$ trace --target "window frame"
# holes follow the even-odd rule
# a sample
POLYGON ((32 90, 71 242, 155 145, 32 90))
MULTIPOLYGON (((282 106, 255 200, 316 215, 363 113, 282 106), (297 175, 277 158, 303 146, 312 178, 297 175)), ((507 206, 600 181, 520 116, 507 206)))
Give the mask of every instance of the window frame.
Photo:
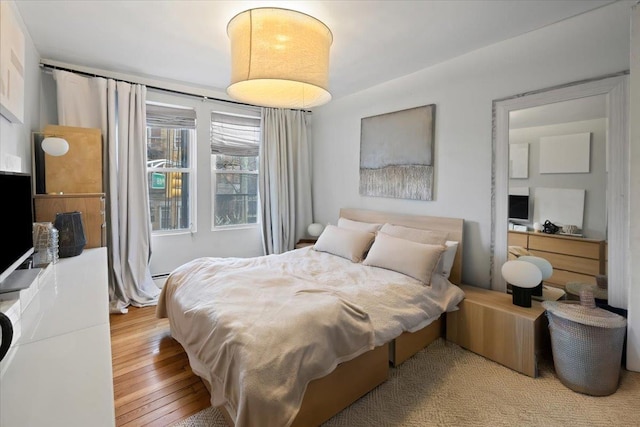
MULTIPOLYGON (((188 151, 187 156, 189 167, 151 167, 147 166, 146 171, 148 180, 151 173, 155 172, 167 174, 170 173, 185 173, 189 175, 189 183, 188 187, 189 193, 188 197, 189 223, 189 227, 170 230, 165 229, 155 230, 152 229, 152 236, 188 234, 193 234, 197 232, 197 134, 197 121, 195 128, 177 128, 181 130, 186 130, 189 134, 188 151)), ((195 110, 194 108, 180 105, 161 103, 159 102, 147 101, 146 104, 179 109, 195 110)), ((152 128, 167 129, 160 126, 151 126, 147 125, 146 129, 152 128)), ((147 165, 151 162, 147 158, 147 165)), ((156 215, 161 216, 160 211, 156 215)))
MULTIPOLYGON (((242 170, 224 170, 216 168, 216 162, 218 154, 211 153, 211 148, 209 148, 210 165, 211 199, 211 211, 210 215, 211 225, 211 231, 220 231, 246 229, 253 229, 261 227, 261 202, 259 178, 260 166, 260 154, 256 155, 256 170, 252 171, 242 170), (216 215, 217 177, 219 173, 230 174, 234 174, 257 175, 257 181, 256 195, 257 199, 257 217, 255 223, 234 224, 226 225, 216 225, 216 215)), ((217 114, 233 116, 248 117, 262 121, 261 115, 252 116, 252 115, 232 113, 216 110, 211 110, 209 120, 209 134, 211 138, 211 129, 212 121, 211 114, 215 113, 217 114)), ((228 154, 226 156, 241 157, 228 154)))

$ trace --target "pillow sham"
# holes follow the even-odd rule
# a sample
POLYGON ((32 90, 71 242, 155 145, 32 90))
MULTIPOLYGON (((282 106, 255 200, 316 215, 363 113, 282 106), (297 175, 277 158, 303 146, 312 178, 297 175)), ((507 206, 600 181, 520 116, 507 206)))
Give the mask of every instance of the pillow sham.
POLYGON ((423 244, 400 238, 379 232, 376 237, 374 242, 363 264, 392 270, 414 278, 427 285, 430 283, 432 275, 445 248, 441 245, 423 244))
POLYGON ((434 272, 443 276, 447 279, 450 277, 458 246, 459 243, 456 241, 448 241, 448 239, 445 243, 445 249, 441 256, 437 266, 436 267, 434 272))
POLYGON ((341 228, 331 225, 327 225, 315 244, 312 248, 317 251, 330 253, 350 260, 353 262, 361 262, 365 253, 370 247, 375 235, 369 232, 341 228))
POLYGON ((338 228, 348 229, 373 233, 379 231, 383 224, 375 223, 370 223, 358 221, 351 220, 341 217, 338 220, 338 228))
POLYGON ((430 230, 420 229, 386 223, 382 227, 380 231, 394 237, 400 238, 418 243, 440 245, 444 244, 449 233, 436 230, 430 230))

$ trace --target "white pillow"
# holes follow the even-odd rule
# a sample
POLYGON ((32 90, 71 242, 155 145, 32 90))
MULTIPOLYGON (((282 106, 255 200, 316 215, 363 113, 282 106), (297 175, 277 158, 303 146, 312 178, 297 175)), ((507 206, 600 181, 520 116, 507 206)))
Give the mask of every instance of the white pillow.
POLYGON ((353 262, 360 262, 363 258, 365 253, 369 248, 375 236, 373 233, 336 227, 332 225, 327 225, 315 244, 313 248, 317 251, 330 253, 350 260, 353 262))
POLYGON ((430 282, 432 274, 445 247, 441 245, 423 244, 404 239, 399 238, 380 232, 379 232, 363 264, 393 270, 414 278, 428 285, 430 282))
POLYGON ((341 217, 340 217, 338 221, 338 227, 342 228, 347 229, 370 232, 371 233, 375 233, 380 230, 383 224, 375 223, 370 223, 358 221, 351 220, 341 217))
POLYGON ((443 276, 447 279, 450 277, 451 272, 452 268, 455 258, 458 246, 458 241, 446 241, 445 244, 446 249, 442 254, 434 272, 443 276))
POLYGON ((382 227, 379 231, 389 235, 418 243, 440 245, 445 243, 448 233, 436 230, 430 230, 420 229, 386 223, 382 227))

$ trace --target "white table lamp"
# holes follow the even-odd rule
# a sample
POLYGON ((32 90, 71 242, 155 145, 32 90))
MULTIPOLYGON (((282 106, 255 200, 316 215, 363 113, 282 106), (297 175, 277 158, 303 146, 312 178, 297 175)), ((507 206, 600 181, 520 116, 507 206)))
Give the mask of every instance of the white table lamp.
POLYGON ((317 237, 321 234, 324 229, 324 225, 319 223, 313 223, 308 226, 307 231, 308 234, 313 237, 317 237))
POLYGON ((550 278, 553 273, 553 268, 550 262, 543 258, 534 256, 522 256, 518 258, 519 261, 523 261, 531 263, 535 265, 539 268, 541 272, 542 278, 541 282, 532 290, 532 295, 537 296, 543 296, 543 286, 542 281, 550 278))
POLYGON ((512 285, 512 301, 514 305, 525 307, 531 307, 531 299, 532 291, 542 280, 542 274, 540 269, 535 264, 525 261, 516 260, 512 261, 508 261, 503 265, 501 270, 503 277, 508 283, 512 285))
POLYGON ((67 153, 69 149, 69 144, 65 139, 58 137, 45 137, 41 145, 43 151, 48 154, 52 156, 61 156, 67 153))

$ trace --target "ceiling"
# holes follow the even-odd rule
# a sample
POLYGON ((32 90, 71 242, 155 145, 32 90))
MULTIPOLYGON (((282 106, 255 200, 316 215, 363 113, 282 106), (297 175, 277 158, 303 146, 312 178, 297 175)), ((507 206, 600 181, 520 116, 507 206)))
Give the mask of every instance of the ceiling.
POLYGON ((606 106, 607 99, 606 95, 597 95, 554 103, 510 112, 509 117, 509 127, 511 130, 516 129, 527 128, 580 121, 598 119, 607 117, 606 106))
POLYGON ((330 91, 335 99, 408 74, 491 44, 529 32, 610 3, 613 0, 425 1, 107 1, 54 1, 16 0, 17 7, 42 58, 70 64, 194 86, 216 91, 225 91, 230 79, 230 52, 226 29, 227 22, 236 14, 249 8, 271 6, 293 9, 309 14, 323 21, 332 31, 334 38, 330 59, 330 91))

